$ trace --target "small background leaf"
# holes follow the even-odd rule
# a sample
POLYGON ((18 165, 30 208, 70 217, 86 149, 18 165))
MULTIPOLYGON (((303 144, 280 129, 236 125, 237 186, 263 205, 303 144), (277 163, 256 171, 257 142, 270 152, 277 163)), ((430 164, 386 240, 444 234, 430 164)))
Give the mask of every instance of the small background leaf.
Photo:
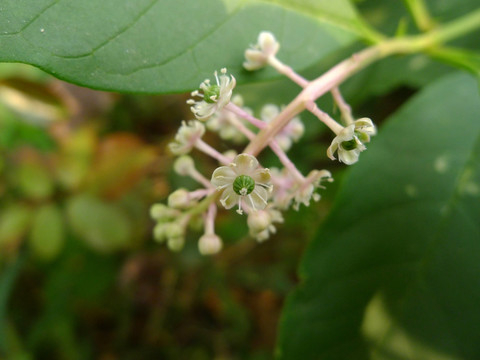
POLYGON ((99 199, 89 195, 78 195, 69 201, 67 208, 67 212, 70 223, 77 235, 89 246, 99 252, 108 253, 116 250, 125 248, 128 244, 131 234, 131 225, 130 220, 120 208, 110 203, 104 202, 99 199))
POLYGON ((59 254, 64 244, 65 236, 64 219, 59 209, 55 205, 47 204, 39 208, 36 212, 33 219, 29 240, 29 244, 34 255, 43 260, 52 260, 59 254))
POLYGON ((477 283, 480 276, 480 224, 477 217, 480 211, 480 105, 476 81, 463 74, 455 74, 442 79, 426 88, 387 122, 357 165, 353 166, 342 187, 330 216, 307 251, 301 267, 302 284, 289 300, 284 311, 279 344, 279 354, 282 359, 474 359, 480 358, 478 336, 480 329, 480 288, 477 283))

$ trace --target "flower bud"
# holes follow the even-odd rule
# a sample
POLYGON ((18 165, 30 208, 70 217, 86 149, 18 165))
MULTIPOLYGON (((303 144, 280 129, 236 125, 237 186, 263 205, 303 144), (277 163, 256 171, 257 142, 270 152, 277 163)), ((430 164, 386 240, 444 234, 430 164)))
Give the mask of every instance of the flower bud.
POLYGON ((184 233, 185 230, 183 226, 176 222, 170 222, 172 223, 168 223, 166 228, 165 231, 166 237, 170 239, 171 238, 183 237, 184 233))
POLYGON ((198 244, 199 252, 203 255, 212 255, 217 253, 221 250, 222 246, 222 242, 220 238, 216 235, 212 233, 213 234, 206 234, 202 236, 199 240, 198 244))
POLYGON ((169 218, 175 217, 177 215, 177 211, 174 210, 163 204, 159 203, 152 205, 150 209, 150 214, 151 218, 157 221, 164 221, 169 218))
POLYGON ((182 155, 186 154, 191 151, 195 144, 195 142, 203 136, 205 132, 205 126, 198 121, 191 121, 187 122, 183 121, 181 126, 178 131, 175 137, 175 141, 169 144, 169 148, 172 153, 176 155, 182 155))
POLYGON ((269 211, 262 210, 258 210, 260 211, 254 211, 250 212, 247 219, 247 223, 251 233, 257 233, 261 232, 269 227, 271 223, 271 218, 268 212, 269 211))
POLYGON ((169 195, 168 200, 168 206, 172 208, 180 209, 184 209, 189 207, 190 206, 192 202, 190 198, 189 193, 186 189, 180 188, 175 191, 169 195))
POLYGON ((266 65, 270 56, 274 56, 278 51, 280 46, 274 36, 271 32, 263 31, 259 35, 257 44, 254 45, 250 48, 245 51, 245 56, 246 60, 243 65, 248 70, 256 70, 261 68, 266 65))
POLYGON ((179 237, 168 238, 167 244, 168 248, 172 251, 177 252, 183 249, 185 241, 185 239, 183 236, 179 236, 179 237))
POLYGON ((153 232, 154 238, 156 241, 161 243, 162 242, 166 239, 166 230, 168 226, 168 224, 166 223, 158 223, 154 228, 153 232))
POLYGON ((189 156, 187 155, 183 155, 178 158, 174 163, 173 167, 175 172, 180 175, 184 176, 188 176, 193 169, 195 168, 193 159, 189 156))

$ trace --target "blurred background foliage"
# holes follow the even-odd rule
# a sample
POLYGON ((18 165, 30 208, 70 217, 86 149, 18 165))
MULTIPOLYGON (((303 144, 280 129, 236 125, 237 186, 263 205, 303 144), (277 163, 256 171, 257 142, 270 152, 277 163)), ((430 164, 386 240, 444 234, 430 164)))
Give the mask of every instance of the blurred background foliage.
MULTIPOLYGON (((0 359, 272 359, 280 312, 286 296, 297 285, 296 269, 303 250, 328 212, 342 178, 344 167, 326 160, 325 150, 331 140, 317 121, 307 114, 301 116, 308 130, 301 142, 291 149, 291 158, 304 173, 313 168, 329 168, 337 180, 322 192, 322 201, 285 215, 286 221, 272 239, 260 245, 248 237, 244 219, 222 212, 218 219, 218 233, 225 241, 225 251, 213 258, 199 256, 196 245, 200 232, 191 234, 183 251, 175 254, 152 241, 151 231, 153 224, 148 215, 150 204, 165 200, 171 190, 194 185, 170 171, 173 159, 166 151, 166 145, 172 138, 181 120, 192 118, 185 103, 187 95, 141 96, 106 93, 77 87, 57 80, 32 67, 19 64, 0 64, 0 359)), ((453 69, 422 55, 384 59, 352 78, 342 88, 356 115, 374 118, 379 125, 420 88, 453 69)), ((360 12, 378 29, 393 36, 399 24, 408 32, 415 32, 414 27, 400 1, 366 1, 357 1, 360 12)), ((257 111, 265 103, 285 104, 297 94, 298 88, 287 80, 279 79, 268 82, 239 86, 236 91, 244 96, 246 104, 257 111)), ((353 44, 301 73, 311 79, 365 45, 353 44)), ((476 5, 474 1, 464 1, 466 8, 453 7, 447 1, 429 2, 436 19, 448 20, 476 5)), ((217 164, 196 153, 197 168, 209 175, 217 164)), ((222 151, 231 147, 213 135, 208 135, 207 141, 222 151)), ((320 106, 338 117, 328 96, 319 101, 320 106)), ((462 46, 478 45, 478 36, 463 39, 462 46)), ((262 161, 273 161, 273 156, 266 151, 262 161)))
MULTIPOLYGON (((170 191, 180 186, 193 187, 191 180, 179 177, 171 171, 173 157, 166 152, 166 145, 172 138, 181 120, 190 118, 185 95, 145 96, 111 94, 77 87, 53 78, 30 66, 18 64, 0 64, 0 150, 2 154, 0 180, 0 359, 115 359, 186 358, 190 359, 233 358, 270 359, 276 336, 278 317, 285 297, 296 284, 296 267, 306 242, 316 230, 316 223, 326 212, 334 193, 334 183, 323 201, 310 208, 290 213, 274 240, 259 245, 250 237, 244 220, 222 212, 217 223, 218 231, 226 243, 225 250, 215 258, 201 257, 195 243, 201 232, 194 232, 181 253, 173 253, 153 242, 151 232, 153 224, 147 211, 152 203, 165 201, 170 191)), ((310 130, 304 142, 319 140, 318 144, 298 146, 293 154, 305 171, 313 166, 324 167, 326 159, 321 128, 314 119, 306 117, 305 121, 310 130)), ((275 82, 239 90, 255 106, 261 106, 255 95, 276 87, 275 82)), ((208 158, 196 153, 197 167, 208 175, 217 165, 208 158)), ((280 103, 296 92, 295 86, 284 82, 280 103)), ((214 135, 209 135, 207 141, 222 150, 229 146, 214 135)), ((265 162, 274 157, 267 153, 265 162)))

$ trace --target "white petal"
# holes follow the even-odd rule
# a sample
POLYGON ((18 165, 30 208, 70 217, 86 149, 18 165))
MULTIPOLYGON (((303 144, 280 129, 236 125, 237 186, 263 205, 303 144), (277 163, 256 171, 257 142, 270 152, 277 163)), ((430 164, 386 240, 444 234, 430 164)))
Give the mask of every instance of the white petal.
POLYGON ((234 192, 233 187, 228 187, 223 190, 223 191, 222 195, 220 199, 221 204, 226 208, 224 209, 229 209, 236 205, 239 201, 239 195, 234 192))
POLYGON ((211 182, 214 186, 218 187, 223 186, 228 184, 232 184, 236 177, 237 176, 230 166, 221 166, 214 171, 212 175, 211 182))
POLYGON ((243 63, 244 68, 250 71, 258 70, 266 65, 266 58, 264 54, 259 50, 255 49, 247 49, 245 52, 245 56, 246 60, 248 60, 243 63))
POLYGON ((343 162, 348 165, 350 165, 357 162, 359 157, 360 151, 359 149, 355 149, 351 150, 348 151, 341 148, 340 147, 338 151, 339 161, 343 162))
POLYGON ((208 103, 204 101, 200 101, 200 102, 195 103, 195 105, 191 107, 191 110, 197 119, 201 120, 205 120, 207 119, 214 114, 217 109, 217 104, 215 103, 208 103))
POLYGON ((255 210, 263 210, 267 205, 268 195, 267 190, 262 187, 258 186, 256 186, 253 192, 248 196, 249 200, 247 204, 255 210))
POLYGON ((263 52, 268 56, 273 55, 274 55, 278 52, 280 45, 276 40, 274 36, 271 32, 264 31, 259 34, 258 41, 258 43, 263 52))
POLYGON ((334 140, 336 139, 338 143, 340 143, 344 141, 349 141, 353 139, 354 137, 355 124, 351 124, 343 129, 337 136, 334 140))
POLYGON ((234 170, 236 174, 241 175, 251 175, 253 172, 258 166, 259 165, 257 160, 254 156, 247 154, 240 154, 235 157, 234 162, 235 165, 234 170))
POLYGON ((269 169, 256 169, 251 175, 251 176, 256 183, 265 184, 266 184, 270 183, 271 177, 271 175, 269 169))
POLYGON ((366 134, 371 135, 375 135, 376 133, 376 129, 371 119, 367 118, 362 118, 360 119, 359 119, 354 122, 355 126, 355 130, 366 133, 366 134))
POLYGON ((328 149, 327 150, 327 156, 332 160, 336 160, 334 154, 337 150, 338 146, 337 139, 336 137, 332 142, 328 149))

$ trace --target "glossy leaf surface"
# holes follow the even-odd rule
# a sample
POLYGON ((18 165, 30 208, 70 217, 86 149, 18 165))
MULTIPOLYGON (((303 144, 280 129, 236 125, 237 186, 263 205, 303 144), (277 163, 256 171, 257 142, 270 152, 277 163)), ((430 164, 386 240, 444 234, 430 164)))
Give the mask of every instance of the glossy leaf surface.
POLYGON ((480 330, 480 288, 477 283, 480 276, 480 162, 480 104, 476 80, 464 74, 455 74, 433 83, 411 100, 388 121, 346 178, 331 214, 308 249, 301 267, 302 284, 289 300, 283 316, 278 351, 281 359, 475 359, 480 356, 478 337, 480 330))
MULTIPOLYGON (((211 77, 214 70, 226 67, 242 82, 249 75, 242 68, 244 50, 255 41, 260 31, 269 30, 276 34, 282 45, 279 56, 295 68, 302 68, 319 60, 327 54, 353 41, 365 29, 347 0, 336 1, 334 7, 326 0, 315 2, 304 0, 292 3, 284 1, 249 1, 211 0, 201 1, 109 0, 99 2, 94 0, 5 0, 0 15, 0 61, 15 61, 33 64, 62 79, 89 87, 109 90, 148 93, 175 92, 196 88, 205 77, 211 77)), ((267 71, 258 76, 272 76, 274 71, 267 71)))

